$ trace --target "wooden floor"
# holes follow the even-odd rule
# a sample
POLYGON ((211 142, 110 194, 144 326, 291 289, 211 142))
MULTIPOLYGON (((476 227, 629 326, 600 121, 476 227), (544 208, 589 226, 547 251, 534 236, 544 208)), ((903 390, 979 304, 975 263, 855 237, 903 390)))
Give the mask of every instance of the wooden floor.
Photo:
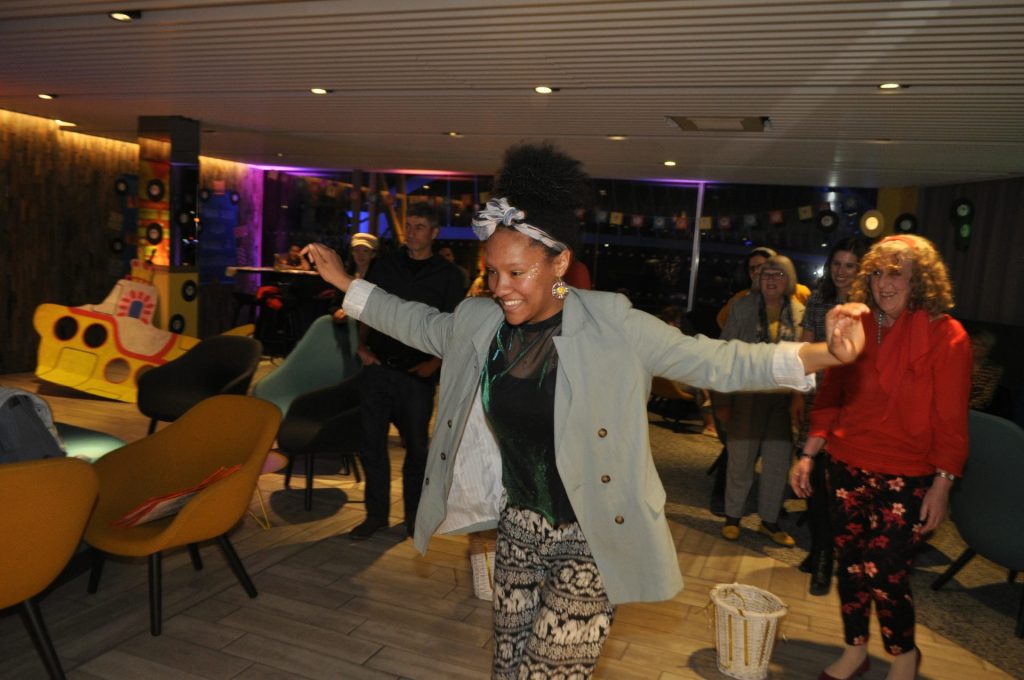
MULTIPOLYGON (((274 525, 266 531, 248 517, 231 536, 260 594, 249 600, 213 545, 203 547, 205 570, 194 572, 185 552, 169 554, 164 561, 164 634, 155 638, 149 635, 145 562, 108 561, 98 595, 86 595, 85 574, 67 580, 42 598, 41 608, 69 678, 222 679, 317 678, 487 678, 491 640, 490 603, 473 598, 466 538, 435 538, 426 557, 418 554, 397 526, 361 543, 342 535, 362 520, 361 486, 346 476, 319 476, 313 512, 302 511, 301 490, 282 491, 282 476, 269 473, 259 482, 274 525)), ((619 680, 644 679, 718 678, 714 637, 709 621, 709 589, 716 584, 738 581, 769 589, 790 605, 770 666, 771 678, 813 678, 838 652, 841 637, 836 596, 813 598, 806 593, 807 577, 791 566, 675 523, 672 527, 687 587, 671 602, 621 605, 595 677, 619 680)), ((50 391, 46 396, 58 420, 134 439, 145 435, 146 421, 133 406, 50 391)), ((921 677, 937 680, 1011 677, 959 646, 919 626, 918 641, 924 655, 921 677)), ((0 615, 0 678, 27 679, 46 677, 17 614, 0 615)), ((882 679, 888 667, 874 630, 871 651, 873 666, 866 679, 882 679)), ((40 391, 31 375, 0 376, 0 384, 40 391)))

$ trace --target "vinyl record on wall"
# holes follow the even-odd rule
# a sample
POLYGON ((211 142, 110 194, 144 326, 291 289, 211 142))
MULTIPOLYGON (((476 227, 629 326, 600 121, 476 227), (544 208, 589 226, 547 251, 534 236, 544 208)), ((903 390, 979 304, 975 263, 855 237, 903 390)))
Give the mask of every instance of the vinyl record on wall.
POLYGON ((186 325, 184 317, 180 314, 174 314, 169 320, 168 325, 171 332, 179 334, 183 333, 186 325))
POLYGON ((147 183, 146 194, 149 201, 159 202, 164 198, 166 191, 164 182, 158 179, 152 179, 147 183))
POLYGON ((198 287, 195 281, 191 280, 187 280, 182 284, 181 293, 182 298, 187 302, 191 302, 196 298, 198 291, 198 287))
POLYGON ((954 244, 955 248, 959 251, 965 251, 969 248, 975 214, 973 203, 966 199, 956 199, 951 206, 951 221, 955 229, 954 244))
POLYGON ((897 232, 902 233, 911 233, 916 232, 917 226, 917 220, 915 215, 911 213, 903 213, 896 218, 894 225, 897 232))
POLYGON ((199 190, 199 196, 200 200, 204 202, 209 200, 211 194, 209 188, 204 187, 199 190))
POLYGON ((823 210, 818 213, 815 221, 816 225, 820 231, 827 233, 834 231, 839 225, 839 215, 831 210, 823 210))
POLYGON ((158 223, 153 222, 147 226, 146 235, 147 240, 150 244, 155 245, 159 244, 163 239, 163 227, 158 223))
POLYGON ((869 210, 862 215, 859 223, 860 229, 863 235, 869 238, 875 238, 882 234, 884 227, 884 217, 881 211, 877 210, 869 210))
POLYGON ((124 241, 119 237, 113 237, 109 243, 109 247, 112 253, 119 254, 123 253, 124 247, 124 241))
POLYGON ((234 204, 238 204, 240 201, 240 195, 235 191, 231 191, 229 194, 230 203, 234 204))
POLYGON ((115 190, 117 194, 122 195, 126 194, 129 188, 128 183, 124 178, 118 179, 115 183, 115 190))

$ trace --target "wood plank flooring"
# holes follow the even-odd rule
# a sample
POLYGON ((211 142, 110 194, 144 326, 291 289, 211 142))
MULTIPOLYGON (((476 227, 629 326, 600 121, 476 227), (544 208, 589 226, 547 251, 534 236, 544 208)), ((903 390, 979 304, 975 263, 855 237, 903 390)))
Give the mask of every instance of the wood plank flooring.
MULTIPOLYGON (((195 572, 185 551, 169 554, 164 559, 164 633, 156 638, 149 635, 145 561, 108 561, 98 595, 87 595, 85 573, 66 580, 45 595, 40 606, 69 677, 75 680, 142 678, 235 680, 298 679, 475 679, 488 677, 491 639, 490 603, 474 599, 465 537, 435 537, 426 556, 419 555, 398 525, 363 542, 353 542, 343 534, 363 519, 362 490, 349 476, 319 475, 311 513, 302 510, 302 489, 282 490, 282 476, 268 473, 259 482, 274 525, 265 531, 248 517, 233 531, 232 539, 260 594, 249 600, 214 545, 202 546, 205 569, 195 572)), ((708 591, 717 583, 739 581, 769 589, 790 605, 770 666, 771 678, 813 678, 837 653, 841 640, 837 598, 808 596, 805 576, 786 564, 685 526, 671 525, 687 587, 672 601, 621 606, 595 677, 618 680, 645 679, 669 680, 718 678, 714 637, 710 624, 708 591)), ((94 399, 47 387, 43 391, 58 420, 115 434, 130 441, 144 435, 147 423, 133 405, 94 399)), ((918 637, 924 656, 921 676, 928 679, 1011 678, 979 657, 922 627, 918 637)), ((0 678, 27 679, 46 677, 18 614, 0 611, 0 678)), ((870 650, 874 663, 867 680, 883 679, 888 666, 875 629, 870 650)), ((32 375, 0 376, 0 384, 41 391, 32 375)), ((393 483, 395 511, 400 512, 400 483, 393 483)))

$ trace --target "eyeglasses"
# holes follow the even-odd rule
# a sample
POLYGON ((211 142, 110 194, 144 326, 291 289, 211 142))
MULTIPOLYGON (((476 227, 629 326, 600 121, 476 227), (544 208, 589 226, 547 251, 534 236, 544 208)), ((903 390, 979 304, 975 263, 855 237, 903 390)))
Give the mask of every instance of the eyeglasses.
POLYGON ((763 279, 775 280, 783 278, 786 274, 784 272, 776 270, 768 270, 760 272, 760 277, 763 281, 763 279))

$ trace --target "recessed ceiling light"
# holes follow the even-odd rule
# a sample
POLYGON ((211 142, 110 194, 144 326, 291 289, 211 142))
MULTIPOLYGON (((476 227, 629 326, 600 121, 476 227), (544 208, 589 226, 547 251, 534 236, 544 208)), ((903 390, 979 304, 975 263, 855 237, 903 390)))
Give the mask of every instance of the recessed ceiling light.
POLYGON ((314 87, 310 89, 310 93, 317 95, 325 95, 333 92, 333 90, 319 87, 314 87))
POLYGON ((275 155, 277 156, 275 157, 281 158, 285 156, 285 154, 281 152, 277 152, 275 155))
POLYGON ((68 121, 60 120, 61 119, 55 119, 55 123, 60 127, 74 127, 78 124, 68 121))
POLYGON ((59 95, 55 94, 47 93, 38 93, 37 97, 44 100, 52 100, 58 98, 59 95))
POLYGON ((130 22, 134 20, 141 19, 143 13, 139 10, 122 10, 118 11, 113 11, 108 14, 109 18, 119 22, 130 22))
POLYGON ((902 89, 908 87, 896 82, 890 82, 886 83, 883 83, 878 86, 878 89, 883 90, 893 90, 902 89))
POLYGON ((673 160, 665 160, 663 164, 668 167, 675 167, 677 163, 673 160))
POLYGON ((430 189, 430 185, 428 184, 424 184, 421 188, 421 189, 428 190, 430 189))
POLYGON ((534 91, 539 94, 550 94, 554 92, 558 92, 561 88, 555 88, 544 85, 534 87, 534 91))
POLYGON ((446 136, 455 138, 459 138, 463 137, 463 135, 457 131, 448 131, 444 133, 446 136))
POLYGON ((627 139, 627 136, 623 135, 615 134, 607 135, 607 139, 613 141, 623 141, 627 139))

